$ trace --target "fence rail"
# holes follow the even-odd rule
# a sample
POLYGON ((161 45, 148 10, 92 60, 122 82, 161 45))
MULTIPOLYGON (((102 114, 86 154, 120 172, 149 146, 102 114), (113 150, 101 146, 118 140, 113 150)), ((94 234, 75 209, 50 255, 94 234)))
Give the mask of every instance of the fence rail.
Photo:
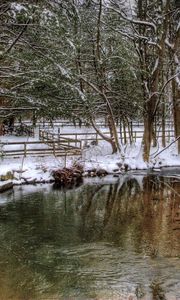
MULTIPOLYGON (((9 156, 18 157, 23 156, 25 157, 30 155, 33 156, 45 156, 49 155, 60 156, 65 156, 72 155, 70 156, 78 155, 82 156, 83 142, 103 141, 103 138, 96 132, 90 132, 82 133, 84 132, 76 133, 78 132, 60 133, 61 132, 56 133, 48 132, 50 131, 39 129, 39 137, 40 141, 14 142, 0 142, 0 156, 9 156), (11 149, 14 145, 16 149, 11 149)), ((133 131, 131 138, 128 130, 125 134, 122 132, 118 132, 119 135, 122 142, 128 141, 128 139, 135 142, 138 139, 142 139, 143 135, 143 130, 139 130, 137 131, 133 131)), ((166 138, 171 139, 169 138, 174 138, 174 131, 170 129, 166 131, 166 138)), ((162 137, 162 131, 159 131, 157 135, 158 138, 162 137)), ((110 132, 104 131, 103 133, 110 137, 110 132)))
MULTIPOLYGON (((79 125, 79 122, 78 121, 74 122, 67 120, 55 120, 51 121, 45 120, 43 121, 39 120, 37 121, 36 122, 36 126, 40 126, 42 128, 43 126, 43 128, 47 126, 50 127, 58 126, 76 127, 91 127, 91 124, 87 123, 88 122, 82 121, 79 125)), ((144 125, 143 121, 129 121, 129 124, 134 127, 143 127, 144 125)), ((97 126, 107 127, 108 125, 103 120, 101 121, 98 120, 96 123, 97 126)), ((170 120, 166 120, 166 126, 172 126, 173 128, 173 122, 170 120)), ((32 123, 33 122, 29 120, 25 120, 24 119, 23 124, 26 124, 31 125, 32 123)), ((20 124, 17 122, 15 122, 16 125, 20 124)), ((120 123, 116 125, 120 127, 120 123)), ((157 121, 157 124, 155 125, 159 126, 157 121)))
POLYGON ((60 145, 55 141, 51 141, 51 145, 47 145, 47 148, 42 147, 42 144, 44 147, 44 142, 42 141, 32 141, 28 142, 4 142, 0 143, 1 151, 1 156, 9 156, 18 157, 23 156, 25 157, 29 155, 34 156, 50 156, 48 155, 60 156, 81 155, 81 150, 77 148, 73 148, 73 147, 70 148, 65 145, 60 145), (19 149, 10 149, 9 146, 13 146, 20 147, 19 149), (8 150, 4 149, 5 146, 8 146, 8 150))
MULTIPOLYGON (((101 141, 104 139, 96 132, 76 133, 78 132, 72 133, 74 132, 62 133, 52 133, 46 130, 40 130, 39 133, 40 139, 45 141, 50 142, 50 140, 54 140, 58 141, 62 144, 68 143, 67 144, 69 145, 74 144, 74 146, 79 148, 82 149, 82 142, 95 140, 96 142, 101 141)), ((133 131, 131 135, 127 130, 126 133, 122 132, 118 132, 119 137, 121 141, 121 142, 125 142, 125 140, 130 140, 130 139, 135 142, 136 142, 137 139, 142 139, 144 131, 142 130, 136 130, 138 131, 133 131)), ((168 129, 170 130, 166 130, 165 135, 167 139, 174 138, 174 130, 168 129)), ((156 134, 157 138, 161 138, 163 135, 162 131, 160 131, 156 134)), ((110 132, 106 131, 103 131, 103 134, 108 135, 106 136, 110 137, 110 132)))
POLYGON ((52 142, 54 142, 60 146, 63 146, 67 148, 82 149, 82 140, 81 140, 77 138, 77 134, 73 134, 74 138, 68 138, 65 133, 65 135, 63 135, 59 133, 52 133, 48 131, 39 129, 39 139, 45 143, 49 145, 51 145, 52 142))

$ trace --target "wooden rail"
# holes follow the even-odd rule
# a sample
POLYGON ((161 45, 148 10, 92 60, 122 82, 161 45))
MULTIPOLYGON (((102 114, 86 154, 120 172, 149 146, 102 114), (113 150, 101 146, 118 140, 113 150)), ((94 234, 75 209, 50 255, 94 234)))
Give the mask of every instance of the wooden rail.
POLYGON ((82 140, 78 139, 77 140, 77 136, 75 133, 75 138, 69 138, 65 135, 63 136, 59 133, 52 133, 45 130, 41 130, 40 128, 39 133, 39 139, 45 143, 49 145, 51 145, 52 142, 54 142, 60 146, 65 146, 63 147, 78 149, 82 149, 82 140))
POLYGON ((40 141, 31 141, 29 142, 6 142, 0 143, 1 151, 1 156, 7 156, 18 157, 23 156, 25 157, 29 155, 32 156, 45 156, 49 155, 60 156, 68 156, 81 155, 81 151, 80 149, 71 147, 72 148, 67 147, 67 145, 58 145, 56 141, 51 141, 51 145, 47 145, 47 148, 43 148, 40 146, 44 145, 44 142, 40 141), (3 148, 6 146, 22 146, 22 148, 20 149, 9 149, 7 150, 3 148), (34 148, 33 145, 39 145, 39 147, 34 148))
MULTIPOLYGON (((1 150, 0 151, 0 156, 11 156, 16 157, 25 156, 25 157, 29 155, 34 156, 43 156, 52 155, 57 156, 80 155, 82 154, 82 143, 85 141, 94 141, 98 142, 104 140, 96 132, 78 133, 71 133, 53 133, 43 130, 39 130, 39 135, 40 141, 15 142, 4 142, 0 143, 1 150), (18 149, 10 149, 10 147, 7 150, 3 148, 8 145, 9 146, 22 146, 22 148, 18 149), (47 148, 41 147, 43 144, 47 148)), ((134 131, 132 136, 134 142, 138 139, 142 139, 143 131, 139 130, 140 131, 134 131)), ((166 130, 166 138, 174 137, 174 130, 166 130)), ((157 134, 158 138, 162 136, 162 132, 160 130, 157 134)), ((122 142, 125 140, 124 136, 119 134, 120 138, 122 142)), ((129 139, 129 132, 126 132, 126 138, 129 139)), ((111 134, 108 132, 102 132, 107 135, 111 134)))
MULTIPOLYGON (((54 136, 58 136, 58 138, 62 141, 67 139, 67 141, 70 140, 75 142, 76 141, 80 142, 85 141, 91 141, 95 140, 96 141, 100 141, 104 139, 98 135, 99 134, 95 132, 81 133, 72 133, 68 132, 70 133, 62 133, 58 135, 56 134, 54 134, 54 136), (71 139, 69 138, 70 136, 71 138, 71 139)), ((136 141, 138 139, 142 139, 144 131, 140 130, 138 131, 133 131, 133 136, 132 134, 133 141, 136 141)), ((166 130, 166 138, 169 138, 174 137, 174 130, 166 130)), ((120 137, 120 132, 118 132, 118 134, 121 140, 124 140, 124 137, 123 132, 121 136, 120 137)), ((157 135, 158 138, 162 137, 162 132, 159 132, 157 135)), ((103 134, 110 136, 110 132, 107 132, 103 131, 103 134)), ((129 134, 130 133, 126 132, 126 135, 129 140, 129 134)))
MULTIPOLYGON (((71 148, 75 148, 82 149, 83 142, 93 142, 93 140, 96 144, 100 141, 103 141, 103 138, 96 132, 81 132, 77 133, 77 132, 60 133, 60 131, 58 128, 58 133, 52 133, 51 131, 39 129, 39 139, 50 145, 51 141, 55 141, 60 145, 67 145, 67 147, 71 148)), ((126 144, 128 142, 126 141, 135 142, 139 139, 140 139, 142 140, 144 131, 142 130, 137 130, 132 132, 126 131, 126 133, 122 132, 122 133, 118 132, 119 137, 122 143, 126 144)), ((167 130, 166 131, 166 139, 170 142, 170 138, 174 138, 174 130, 170 129, 169 129, 167 130)), ((157 135, 157 139, 162 137, 162 131, 158 131, 157 135)), ((110 132, 106 131, 103 131, 103 135, 104 134, 110 137, 110 132)))
MULTIPOLYGON (((72 121, 66 120, 55 120, 51 122, 52 121, 45 120, 44 122, 42 121, 38 121, 36 122, 36 126, 41 126, 41 129, 43 126, 43 128, 47 126, 49 127, 58 126, 62 127, 65 126, 70 127, 68 126, 74 127, 91 127, 91 125, 86 122, 82 121, 82 122, 81 126, 79 126, 78 122, 76 122, 76 126, 75 125, 72 121)), ((143 127, 144 125, 142 121, 130 121, 133 127, 143 127)), ((107 123, 106 125, 104 121, 97 121, 96 124, 97 126, 106 127, 107 127, 107 123)), ((166 126, 173 126, 173 122, 169 120, 166 121, 166 126)), ((24 124, 32 124, 32 121, 31 121, 25 120, 27 121, 23 121, 24 124)), ((20 124, 17 122, 15 122, 15 124, 20 124)), ((116 126, 118 127, 119 126, 120 128, 120 124, 116 126)), ((157 126, 159 126, 158 123, 157 126)))

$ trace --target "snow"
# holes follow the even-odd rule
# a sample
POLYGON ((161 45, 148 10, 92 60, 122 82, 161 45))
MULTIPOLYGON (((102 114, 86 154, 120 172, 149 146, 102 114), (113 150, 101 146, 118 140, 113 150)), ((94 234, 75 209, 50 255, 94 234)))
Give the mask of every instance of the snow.
MULTIPOLYGON (((82 154, 84 159, 85 165, 85 169, 95 168, 102 169, 106 169, 109 173, 113 173, 113 169, 114 170, 118 168, 118 164, 127 165, 129 170, 146 170, 150 168, 157 169, 164 167, 171 167, 180 166, 180 157, 177 153, 176 145, 174 145, 169 149, 168 149, 163 152, 158 156, 155 159, 152 154, 155 152, 155 149, 152 150, 150 161, 149 163, 144 162, 142 155, 141 143, 139 140, 136 144, 127 146, 125 153, 125 157, 123 160, 120 156, 120 154, 116 154, 112 155, 110 146, 103 141, 101 146, 96 146, 86 150, 86 152, 82 154)), ((120 170, 124 171, 123 165, 120 170)))
MULTIPOLYGON (((2 181, 0 181, 0 187, 4 185, 4 182, 2 181)), ((7 185, 7 183, 11 183, 13 181, 11 180, 7 180, 6 183, 7 185)))
POLYGON ((57 64, 57 66, 60 71, 63 77, 64 75, 66 78, 70 79, 69 72, 68 70, 63 67, 59 64, 57 64))
MULTIPOLYGON (((67 157, 66 167, 71 166, 74 162, 78 162, 82 164, 85 171, 95 169, 104 169, 110 174, 117 174, 125 172, 123 165, 128 165, 128 170, 148 170, 149 167, 152 167, 159 171, 161 167, 180 166, 180 156, 173 153, 173 150, 167 150, 167 153, 163 152, 155 159, 152 158, 148 166, 142 159, 141 153, 138 152, 139 148, 128 149, 128 157, 125 157, 123 162, 119 154, 110 154, 111 149, 104 143, 100 146, 93 146, 83 152, 82 158, 76 157, 67 157)), ((27 182, 51 182, 53 178, 51 174, 53 169, 62 168, 65 166, 65 159, 52 156, 45 157, 33 157, 19 158, 15 159, 13 158, 5 158, 1 160, 0 169, 0 175, 5 175, 9 172, 12 172, 14 176, 14 183, 19 184, 27 182)))
POLYGON ((27 10, 26 7, 18 3, 14 2, 11 4, 11 9, 17 11, 17 12, 21 12, 23 10, 27 10))
POLYGON ((158 69, 159 63, 159 57, 158 57, 155 62, 154 67, 154 68, 151 74, 153 75, 156 71, 158 69))
MULTIPOLYGON (((51 182, 53 178, 51 174, 53 169, 62 168, 65 166, 65 162, 64 158, 57 158, 53 156, 49 156, 45 157, 37 157, 15 158, 17 159, 11 158, 6 158, 2 160, 1 159, 0 170, 0 176, 5 174, 6 176, 7 172, 11 172, 14 177, 14 181, 13 179, 14 184, 20 184, 28 182, 51 182)), ((69 158, 66 165, 67 167, 73 164, 77 158, 69 157, 69 158)))
MULTIPOLYGON (((124 173, 128 170, 147 170, 151 168, 158 171, 164 167, 180 167, 180 155, 177 154, 177 146, 175 143, 156 157, 154 156, 163 149, 160 144, 158 147, 151 149, 150 163, 146 163, 143 161, 141 139, 137 139, 132 145, 129 144, 124 147, 124 158, 119 153, 111 155, 111 145, 104 141, 98 141, 98 145, 92 145, 91 141, 86 142, 84 133, 89 133, 88 138, 95 139, 94 130, 86 127, 78 128, 67 126, 65 126, 60 128, 61 133, 66 134, 68 133, 77 134, 77 139, 84 139, 84 148, 82 152, 82 157, 78 156, 68 156, 66 161, 64 157, 46 156, 43 157, 31 156, 17 158, 2 156, 0 160, 0 176, 5 175, 10 172, 14 175, 14 184, 20 184, 28 182, 51 182, 53 178, 51 174, 53 169, 62 168, 66 165, 67 167, 71 166, 75 161, 83 165, 85 173, 86 174, 88 170, 97 169, 104 169, 110 174, 116 174, 124 173), (83 134, 78 136, 78 133, 83 134)), ((22 141, 38 141, 38 133, 36 129, 36 134, 35 138, 8 136, 0 137, 0 142, 6 142, 6 143, 22 141)), ((3 149, 20 149, 22 145, 6 145, 3 149)), ((35 148, 40 146, 42 149, 48 147, 47 145, 43 144, 36 145, 28 145, 29 149, 31 147, 35 148)), ((54 132, 57 132, 58 127, 54 127, 54 132)), ((107 128, 102 128, 103 131, 107 131, 107 128)), ((137 131, 142 130, 142 128, 137 128, 137 131)))
POLYGON ((75 51, 76 51, 76 48, 73 42, 68 38, 67 37, 67 41, 72 49, 75 51))

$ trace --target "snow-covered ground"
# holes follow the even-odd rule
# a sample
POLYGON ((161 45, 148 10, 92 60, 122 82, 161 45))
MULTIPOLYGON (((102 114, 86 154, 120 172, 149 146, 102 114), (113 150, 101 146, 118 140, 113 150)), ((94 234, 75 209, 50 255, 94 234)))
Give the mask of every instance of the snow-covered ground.
POLYGON ((111 148, 109 144, 105 142, 100 143, 98 146, 92 146, 88 149, 83 151, 83 160, 85 164, 85 169, 93 167, 94 168, 102 168, 106 169, 110 174, 115 169, 119 168, 122 171, 125 167, 129 170, 145 170, 151 168, 158 169, 164 167, 171 167, 180 166, 180 155, 177 154, 177 148, 175 143, 169 148, 165 150, 156 157, 154 156, 160 152, 163 148, 159 146, 151 149, 150 161, 148 164, 144 162, 142 156, 142 152, 141 141, 138 141, 132 145, 127 145, 124 149, 124 157, 121 156, 121 154, 117 154, 111 155, 111 148))
MULTIPOLYGON (((149 168, 154 168, 157 170, 163 167, 171 167, 180 166, 180 155, 177 154, 177 146, 175 143, 156 157, 154 156, 162 150, 161 145, 151 150, 150 164, 145 163, 142 158, 142 153, 141 140, 138 138, 136 142, 123 148, 124 155, 119 154, 111 154, 111 148, 110 144, 104 141, 99 141, 97 145, 92 145, 90 141, 84 142, 85 146, 82 152, 82 157, 74 156, 76 157, 67 157, 67 160, 63 157, 46 156, 42 157, 30 157, 30 156, 18 158, 8 157, 9 158, 3 157, 0 160, 0 176, 5 175, 9 172, 14 176, 14 183, 19 184, 26 182, 48 182, 52 180, 52 170, 66 166, 68 167, 77 162, 83 165, 86 175, 86 171, 94 169, 103 169, 112 174, 117 174, 129 170, 146 170, 149 168)), ((20 137, 6 136, 0 137, 0 142, 9 143, 7 142, 30 141, 38 141, 38 131, 36 131, 35 138, 20 137)), ((91 133, 95 130, 91 128, 73 128, 69 127, 61 127, 61 133, 91 133)), ((14 148, 23 146, 14 146, 7 145, 5 149, 14 148)), ((42 148, 48 146, 43 144, 42 148)), ((55 127, 55 132, 57 132, 57 127, 55 127)), ((84 139, 84 134, 80 138, 84 139)), ((104 131, 108 131, 105 127, 104 131)), ((77 139, 80 139, 79 135, 77 139)))

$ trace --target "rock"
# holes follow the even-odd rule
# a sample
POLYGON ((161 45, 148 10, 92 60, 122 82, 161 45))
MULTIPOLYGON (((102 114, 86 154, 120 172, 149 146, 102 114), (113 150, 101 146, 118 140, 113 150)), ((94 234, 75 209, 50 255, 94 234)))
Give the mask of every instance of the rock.
POLYGON ((13 182, 12 181, 8 181, 6 182, 0 182, 0 193, 1 193, 13 188, 13 182))
POLYGON ((128 172, 126 171, 130 170, 129 165, 126 163, 122 164, 122 165, 120 169, 122 171, 128 172))
POLYGON ((98 171, 97 169, 96 175, 100 177, 106 176, 108 173, 105 169, 99 169, 98 171))
POLYGON ((91 172, 96 173, 96 169, 94 168, 92 169, 88 169, 87 172, 89 173, 93 173, 91 172))
POLYGON ((125 172, 126 170, 126 173, 129 169, 129 166, 126 162, 124 165, 125 172))
POLYGON ((12 180, 14 178, 14 174, 12 172, 8 171, 5 175, 1 175, 0 178, 1 182, 2 181, 12 180))
POLYGON ((88 169, 87 172, 88 175, 87 176, 91 177, 95 177, 96 175, 96 169, 94 168, 92 169, 88 169))
POLYGON ((119 169, 113 169, 113 171, 114 173, 119 172, 119 169))
POLYGON ((96 177, 98 175, 94 172, 90 172, 90 177, 96 177))
POLYGON ((91 145, 96 146, 98 145, 98 141, 94 140, 92 142, 91 140, 91 145))
POLYGON ((83 177, 88 177, 89 175, 89 173, 88 172, 84 172, 83 175, 83 177))
POLYGON ((121 169, 123 164, 120 162, 119 161, 116 165, 121 169))

